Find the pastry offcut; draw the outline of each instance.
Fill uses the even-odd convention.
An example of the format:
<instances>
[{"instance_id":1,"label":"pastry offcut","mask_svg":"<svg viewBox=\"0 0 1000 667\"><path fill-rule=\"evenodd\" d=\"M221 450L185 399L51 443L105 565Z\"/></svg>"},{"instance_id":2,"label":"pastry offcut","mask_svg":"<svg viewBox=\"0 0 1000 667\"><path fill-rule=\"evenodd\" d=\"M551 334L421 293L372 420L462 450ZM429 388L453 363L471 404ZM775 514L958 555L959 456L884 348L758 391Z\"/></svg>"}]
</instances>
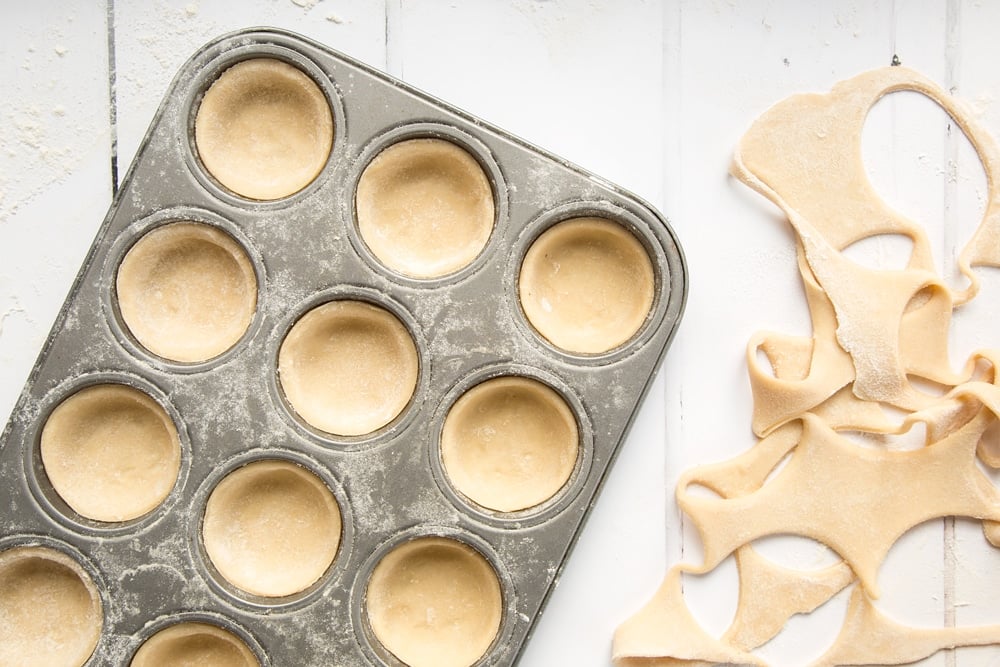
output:
<instances>
[{"instance_id":1,"label":"pastry offcut","mask_svg":"<svg viewBox=\"0 0 1000 667\"><path fill-rule=\"evenodd\" d=\"M753 431L761 438L750 450L727 462L697 467L683 475L677 487L677 501L697 529L705 546L703 563L675 565L651 600L616 631L613 654L619 667L766 663L751 652L777 635L793 615L812 612L846 587L852 588L846 617L834 644L813 665L909 664L951 647L1000 644L1000 625L928 628L908 627L878 611L879 566L899 537L923 521L955 515L983 521L985 538L997 546L1000 493L979 466L997 467L1000 461L983 436L998 420L1000 393L996 351L977 350L959 372L949 367L947 343L953 309L975 297L980 284L972 268L1000 265L1000 155L993 140L953 98L919 73L899 66L869 71L838 84L827 94L796 95L777 104L756 121L739 143L731 171L740 180L779 206L796 235L799 267L812 320L811 338L769 333L755 334L746 351L754 398ZM936 102L967 135L983 164L991 190L982 222L956 262L968 286L952 290L936 270L925 230L883 203L867 179L861 153L861 130L869 110L883 95L902 90L918 92ZM705 574L734 554L741 584L733 625L718 638L701 629L688 610L680 583L681 573ZM820 572L801 572L778 566L753 550L753 541L780 533L808 537L830 547L843 561ZM881 235L905 235L913 244L908 263L903 269L876 269L857 264L842 252L855 242ZM902 451L859 445L852 434L904 434L919 425L925 428L924 446ZM926 386L944 387L944 392L928 393ZM696 486L712 493L691 493Z\"/></svg>"}]
</instances>

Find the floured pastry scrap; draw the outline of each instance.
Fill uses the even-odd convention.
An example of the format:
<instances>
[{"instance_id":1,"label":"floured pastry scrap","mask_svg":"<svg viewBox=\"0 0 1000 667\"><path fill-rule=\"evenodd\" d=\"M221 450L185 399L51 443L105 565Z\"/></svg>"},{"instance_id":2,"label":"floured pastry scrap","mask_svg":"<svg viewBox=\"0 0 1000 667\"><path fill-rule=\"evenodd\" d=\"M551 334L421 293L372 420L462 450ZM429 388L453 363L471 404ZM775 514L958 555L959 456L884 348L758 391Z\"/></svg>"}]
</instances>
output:
<instances>
[{"instance_id":1,"label":"floured pastry scrap","mask_svg":"<svg viewBox=\"0 0 1000 667\"><path fill-rule=\"evenodd\" d=\"M752 337L746 352L754 405L752 428L759 439L753 448L726 462L697 467L681 476L677 489L678 506L691 518L704 543L703 563L674 565L652 600L616 631L613 656L618 667L688 667L721 663L763 665L751 651L774 638L794 614L810 613L850 585L852 591L844 624L835 642L813 665L909 664L949 647L1000 644L1000 625L938 628L907 627L876 610L879 565L901 536L923 522L951 515L983 520L985 539L1000 547L1000 492L978 466L1000 467L998 351L977 350L959 372L950 368L947 344L953 309L975 297L979 286L973 267L1000 266L1000 154L990 136L942 89L913 70L890 66L838 83L829 94L795 95L779 103L757 120L737 146L733 175L778 205L796 234L798 263L812 323L810 338L765 331ZM861 152L862 129L869 110L883 95L902 90L918 92L938 104L968 136L983 165L991 191L981 225L959 257L958 268L968 286L952 290L937 271L925 230L883 203L867 179ZM682 574L707 574L733 554L741 583L736 613L729 629L717 638L700 628L686 606L681 583ZM781 534L807 537L832 549L842 560L824 570L800 571L778 566L752 549L755 540ZM876 269L858 265L842 252L852 244L879 235L903 235L913 243L909 261L904 269ZM890 439L919 425L926 430L922 446L905 450L889 448Z\"/></svg>"}]
</instances>

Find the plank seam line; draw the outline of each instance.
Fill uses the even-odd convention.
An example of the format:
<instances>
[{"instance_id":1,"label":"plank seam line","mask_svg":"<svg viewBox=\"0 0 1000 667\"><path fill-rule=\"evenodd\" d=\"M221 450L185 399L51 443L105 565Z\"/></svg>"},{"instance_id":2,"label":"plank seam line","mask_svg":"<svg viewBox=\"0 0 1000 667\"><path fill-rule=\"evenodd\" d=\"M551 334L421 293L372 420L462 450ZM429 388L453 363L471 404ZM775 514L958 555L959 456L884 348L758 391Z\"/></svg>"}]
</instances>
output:
<instances>
[{"instance_id":1,"label":"plank seam line","mask_svg":"<svg viewBox=\"0 0 1000 667\"><path fill-rule=\"evenodd\" d=\"M110 137L110 155L111 185L113 195L117 195L119 187L118 141L117 123L116 56L115 43L116 39L115 32L115 9L114 0L107 0L106 7L108 74L108 90Z\"/></svg>"}]
</instances>

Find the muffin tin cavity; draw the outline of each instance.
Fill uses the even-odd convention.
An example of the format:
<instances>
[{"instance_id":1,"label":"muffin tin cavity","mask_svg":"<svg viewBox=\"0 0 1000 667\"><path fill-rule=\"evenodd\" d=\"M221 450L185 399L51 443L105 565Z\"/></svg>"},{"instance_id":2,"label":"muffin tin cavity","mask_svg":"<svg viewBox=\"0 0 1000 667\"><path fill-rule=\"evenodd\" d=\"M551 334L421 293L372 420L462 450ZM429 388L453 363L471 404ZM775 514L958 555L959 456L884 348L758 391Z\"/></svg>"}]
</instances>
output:
<instances>
[{"instance_id":1,"label":"muffin tin cavity","mask_svg":"<svg viewBox=\"0 0 1000 667\"><path fill-rule=\"evenodd\" d=\"M101 597L92 579L74 559L58 550L42 546L15 546L0 552L0 664L27 667L49 667L56 665L79 667L87 662L97 646L101 636L103 621Z\"/></svg>"},{"instance_id":2,"label":"muffin tin cavity","mask_svg":"<svg viewBox=\"0 0 1000 667\"><path fill-rule=\"evenodd\" d=\"M500 630L504 607L502 588L496 570L479 551L462 541L450 537L422 536L398 544L385 554L374 567L367 585L365 597L365 615L376 641L408 667L468 667L476 663L488 652Z\"/></svg>"},{"instance_id":3,"label":"muffin tin cavity","mask_svg":"<svg viewBox=\"0 0 1000 667\"><path fill-rule=\"evenodd\" d=\"M252 263L243 247L227 233L212 225L183 221L155 227L142 236L126 253L116 273L115 288L118 310L128 332L149 352L169 361L184 363L197 363L207 361L228 351L244 336L255 314L258 295L258 280Z\"/></svg>"},{"instance_id":4,"label":"muffin tin cavity","mask_svg":"<svg viewBox=\"0 0 1000 667\"><path fill-rule=\"evenodd\" d=\"M643 243L622 224L601 217L579 217L558 222L540 235L529 247L522 261L517 285L520 304L524 314L534 329L554 346L570 353L593 355L607 353L623 345L639 332L649 317L656 295L656 276L653 264Z\"/></svg>"},{"instance_id":5,"label":"muffin tin cavity","mask_svg":"<svg viewBox=\"0 0 1000 667\"><path fill-rule=\"evenodd\" d=\"M424 137L400 141L381 150L364 169L357 185L355 205L359 234L370 252L386 267L405 276L418 279L440 278L461 270L473 262L485 248L493 231L496 214L494 194L489 178L477 159L459 145L447 139Z\"/></svg>"},{"instance_id":6,"label":"muffin tin cavity","mask_svg":"<svg viewBox=\"0 0 1000 667\"><path fill-rule=\"evenodd\" d=\"M471 388L454 403L445 420L441 436L440 451L443 468L449 481L459 493L484 508L500 512L518 512L544 503L557 494L569 481L579 458L580 438L576 417L558 392L537 380L525 377L507 376L490 379Z\"/></svg>"},{"instance_id":7,"label":"muffin tin cavity","mask_svg":"<svg viewBox=\"0 0 1000 667\"><path fill-rule=\"evenodd\" d=\"M181 464L181 446L176 426L164 408L144 391L122 384L104 383L85 387L70 395L55 407L46 420L39 439L39 451L45 475L55 492L71 509L84 518L102 522L123 522L141 517L153 511L167 498L177 482Z\"/></svg>"},{"instance_id":8,"label":"muffin tin cavity","mask_svg":"<svg viewBox=\"0 0 1000 667\"><path fill-rule=\"evenodd\" d=\"M166 627L149 637L140 647L130 663L130 667L195 666L228 667L259 667L260 663L254 653L241 638L229 631L211 623L192 621L182 621Z\"/></svg>"},{"instance_id":9,"label":"muffin tin cavity","mask_svg":"<svg viewBox=\"0 0 1000 667\"><path fill-rule=\"evenodd\" d=\"M230 584L252 595L268 598L288 597L305 591L315 584L330 568L337 556L342 536L342 515L337 499L319 476L292 461L273 459L254 461L234 470L224 477L212 491L207 501L201 528L204 548L215 570Z\"/></svg>"},{"instance_id":10,"label":"muffin tin cavity","mask_svg":"<svg viewBox=\"0 0 1000 667\"><path fill-rule=\"evenodd\" d=\"M420 368L418 351L410 331L391 311L365 301L342 299L327 302L308 311L293 324L281 344L278 356L278 376L282 392L294 412L311 427L335 436L358 436L370 434L393 422L409 404L416 389Z\"/></svg>"},{"instance_id":11,"label":"muffin tin cavity","mask_svg":"<svg viewBox=\"0 0 1000 667\"><path fill-rule=\"evenodd\" d=\"M330 155L334 137L333 116L326 95L312 78L295 66L276 58L251 58L232 65L213 82L202 98L194 123L195 148L200 161L216 181L233 193L248 199L270 201L290 196L308 186L323 169Z\"/></svg>"}]
</instances>

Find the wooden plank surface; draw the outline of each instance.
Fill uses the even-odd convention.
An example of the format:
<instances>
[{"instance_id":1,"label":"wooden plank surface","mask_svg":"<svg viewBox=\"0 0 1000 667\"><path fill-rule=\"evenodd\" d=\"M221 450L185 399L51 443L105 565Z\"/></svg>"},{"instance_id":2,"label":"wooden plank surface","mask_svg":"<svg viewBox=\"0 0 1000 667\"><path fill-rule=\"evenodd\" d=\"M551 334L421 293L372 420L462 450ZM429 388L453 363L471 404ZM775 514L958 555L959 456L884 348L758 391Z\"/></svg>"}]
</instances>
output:
<instances>
[{"instance_id":1,"label":"wooden plank surface","mask_svg":"<svg viewBox=\"0 0 1000 667\"><path fill-rule=\"evenodd\" d=\"M466 109L641 195L667 215L681 239L690 268L690 296L683 325L521 663L525 665L607 665L613 629L651 595L669 562L698 559L698 536L677 512L672 489L679 473L691 465L728 458L753 444L744 348L751 334L762 329L808 335L809 325L796 272L791 234L773 208L727 175L734 145L755 117L779 100L796 92L825 91L836 81L889 62L893 54L967 100L986 127L1000 137L1000 4L967 0L859 3L590 0L470 0L287 0L232 3L221 0L117 0L100 3L55 1L3 4L2 81L6 97L0 140L0 412L9 413L111 198L113 163L123 175L175 70L203 43L217 34L252 25L272 25L301 32ZM889 202L926 223L943 270L954 272L953 258L977 223L986 193L981 169L961 136L931 104L894 95L873 109L863 139L868 174ZM957 521L921 525L895 547L881 573L887 591L881 607L904 622L926 625L1000 622L1000 551L984 545L977 523ZM761 654L778 665L804 665L832 643L847 599L842 595L812 617L797 619ZM1000 272L985 270L983 294L958 316L952 342L956 366L976 347L999 346ZM732 564L687 587L696 616L717 632L724 628L736 602ZM921 665L1000 666L1000 647L939 653ZM799 564L823 561L824 549L800 540L773 540L763 547L771 555ZM868 250L886 257L896 251L885 244Z\"/></svg>"}]
</instances>

